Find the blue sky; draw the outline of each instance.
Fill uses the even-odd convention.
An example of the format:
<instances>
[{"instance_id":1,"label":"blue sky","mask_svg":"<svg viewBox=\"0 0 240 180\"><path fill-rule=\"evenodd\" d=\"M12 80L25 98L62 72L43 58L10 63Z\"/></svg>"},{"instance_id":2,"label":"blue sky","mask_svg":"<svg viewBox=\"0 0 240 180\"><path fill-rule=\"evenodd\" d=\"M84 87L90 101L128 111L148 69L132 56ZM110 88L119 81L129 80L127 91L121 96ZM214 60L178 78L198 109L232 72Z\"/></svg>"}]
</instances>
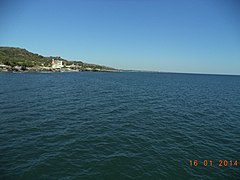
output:
<instances>
[{"instance_id":1,"label":"blue sky","mask_svg":"<svg viewBox=\"0 0 240 180\"><path fill-rule=\"evenodd\" d=\"M15 0L2 0L0 3L0 46L10 46L26 48L30 51L46 56L50 55L57 56L72 60L82 60L86 62L100 64L123 69L156 70L159 71L176 72L214 73L227 74L240 74L240 1L236 0L132 0L26 0L19 1Z\"/></svg>"}]
</instances>

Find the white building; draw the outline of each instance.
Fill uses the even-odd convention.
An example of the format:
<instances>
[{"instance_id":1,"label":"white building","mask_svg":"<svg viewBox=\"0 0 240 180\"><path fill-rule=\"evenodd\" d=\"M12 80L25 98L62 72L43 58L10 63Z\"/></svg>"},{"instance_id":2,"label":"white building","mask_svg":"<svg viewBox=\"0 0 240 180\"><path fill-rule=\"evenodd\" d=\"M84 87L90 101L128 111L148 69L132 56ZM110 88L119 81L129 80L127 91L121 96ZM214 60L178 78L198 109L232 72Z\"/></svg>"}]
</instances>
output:
<instances>
[{"instance_id":1,"label":"white building","mask_svg":"<svg viewBox=\"0 0 240 180\"><path fill-rule=\"evenodd\" d=\"M52 68L57 69L59 69L63 67L63 61L57 60L52 59Z\"/></svg>"}]
</instances>

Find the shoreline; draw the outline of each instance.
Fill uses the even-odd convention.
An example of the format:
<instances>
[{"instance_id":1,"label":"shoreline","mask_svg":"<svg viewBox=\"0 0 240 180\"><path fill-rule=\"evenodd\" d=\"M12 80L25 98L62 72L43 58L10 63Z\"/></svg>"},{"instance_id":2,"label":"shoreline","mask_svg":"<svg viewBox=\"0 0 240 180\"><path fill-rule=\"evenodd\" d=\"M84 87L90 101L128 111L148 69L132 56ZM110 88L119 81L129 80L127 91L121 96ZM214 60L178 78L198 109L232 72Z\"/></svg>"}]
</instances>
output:
<instances>
[{"instance_id":1,"label":"shoreline","mask_svg":"<svg viewBox=\"0 0 240 180\"><path fill-rule=\"evenodd\" d=\"M81 69L73 68L61 68L43 67L30 67L18 66L12 67L4 65L5 66L0 67L0 72L17 73L21 73L38 72L50 73L59 72L122 72L122 70L114 69L91 69L87 68Z\"/></svg>"}]
</instances>

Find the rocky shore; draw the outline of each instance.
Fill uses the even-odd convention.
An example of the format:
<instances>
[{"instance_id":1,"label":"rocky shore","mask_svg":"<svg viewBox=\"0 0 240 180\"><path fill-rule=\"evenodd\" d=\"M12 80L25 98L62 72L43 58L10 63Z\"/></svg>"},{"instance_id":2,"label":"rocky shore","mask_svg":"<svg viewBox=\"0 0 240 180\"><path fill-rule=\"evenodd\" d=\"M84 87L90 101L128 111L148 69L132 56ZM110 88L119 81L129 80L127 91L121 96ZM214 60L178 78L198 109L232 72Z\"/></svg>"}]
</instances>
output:
<instances>
[{"instance_id":1,"label":"rocky shore","mask_svg":"<svg viewBox=\"0 0 240 180\"><path fill-rule=\"evenodd\" d=\"M60 68L46 67L41 66L35 67L17 66L10 66L2 64L0 64L0 72L81 72L85 71L96 72L120 72L120 70L116 70L102 69L84 68L80 67L64 67Z\"/></svg>"}]
</instances>

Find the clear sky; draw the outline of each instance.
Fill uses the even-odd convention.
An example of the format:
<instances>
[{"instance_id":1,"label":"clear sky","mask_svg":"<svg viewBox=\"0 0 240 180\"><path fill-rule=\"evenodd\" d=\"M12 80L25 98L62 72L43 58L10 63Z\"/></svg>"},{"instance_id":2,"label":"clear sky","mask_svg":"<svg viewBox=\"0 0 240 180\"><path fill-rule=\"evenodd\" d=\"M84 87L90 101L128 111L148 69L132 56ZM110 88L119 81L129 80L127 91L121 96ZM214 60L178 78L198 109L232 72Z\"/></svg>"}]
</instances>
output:
<instances>
[{"instance_id":1,"label":"clear sky","mask_svg":"<svg viewBox=\"0 0 240 180\"><path fill-rule=\"evenodd\" d=\"M82 60L86 62L100 64L125 69L154 70L172 72L185 72L208 73L240 74L240 0L20 0L0 0L0 46L11 46L25 48L30 51L46 56L50 55L59 56L71 60Z\"/></svg>"}]
</instances>

